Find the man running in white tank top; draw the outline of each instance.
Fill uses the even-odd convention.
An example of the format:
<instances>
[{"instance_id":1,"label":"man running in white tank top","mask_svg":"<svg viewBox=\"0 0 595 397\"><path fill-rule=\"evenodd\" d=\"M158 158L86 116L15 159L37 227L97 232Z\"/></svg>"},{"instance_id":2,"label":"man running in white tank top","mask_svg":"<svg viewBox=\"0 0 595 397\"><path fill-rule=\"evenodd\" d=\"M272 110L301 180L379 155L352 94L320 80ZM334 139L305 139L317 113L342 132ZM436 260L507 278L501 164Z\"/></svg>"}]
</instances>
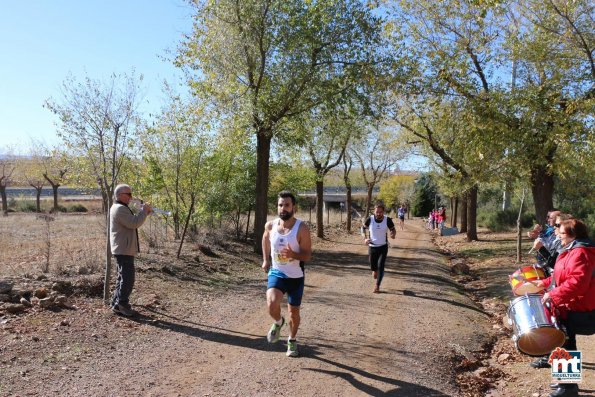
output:
<instances>
[{"instance_id":1,"label":"man running in white tank top","mask_svg":"<svg viewBox=\"0 0 595 397\"><path fill-rule=\"evenodd\" d=\"M284 191L279 193L277 208L279 218L266 223L262 241L263 261L262 269L268 273L267 298L268 311L274 321L267 335L268 342L273 343L279 341L281 328L286 323L281 314L281 304L284 293L288 296L289 331L287 357L298 357L297 342L296 338L300 320L300 308L304 287L304 262L310 260L312 254L310 231L307 225L294 217L296 209L296 199L292 193Z\"/></svg>"},{"instance_id":2,"label":"man running in white tank top","mask_svg":"<svg viewBox=\"0 0 595 397\"><path fill-rule=\"evenodd\" d=\"M374 214L367 219L361 229L362 236L365 242L369 247L369 257L370 265L375 281L374 293L379 293L382 280L384 276L384 271L388 250L387 232L390 231L390 237L395 240L396 232L394 224L391 218L384 215L385 208L383 203L377 202L374 209ZM369 237L366 238L365 229L369 229Z\"/></svg>"}]
</instances>

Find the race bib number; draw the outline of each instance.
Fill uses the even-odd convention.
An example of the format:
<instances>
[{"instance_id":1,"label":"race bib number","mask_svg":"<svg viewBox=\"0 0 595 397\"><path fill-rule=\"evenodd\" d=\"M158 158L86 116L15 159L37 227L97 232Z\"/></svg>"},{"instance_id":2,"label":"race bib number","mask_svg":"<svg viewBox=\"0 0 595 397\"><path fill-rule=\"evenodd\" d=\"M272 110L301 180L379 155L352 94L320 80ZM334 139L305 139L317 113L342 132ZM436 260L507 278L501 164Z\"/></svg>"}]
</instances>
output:
<instances>
[{"instance_id":1,"label":"race bib number","mask_svg":"<svg viewBox=\"0 0 595 397\"><path fill-rule=\"evenodd\" d=\"M281 265L286 265L290 260L290 258L282 256L281 251L287 247L288 245L283 237L282 239L280 239L276 246L274 250L275 257L277 262Z\"/></svg>"}]
</instances>

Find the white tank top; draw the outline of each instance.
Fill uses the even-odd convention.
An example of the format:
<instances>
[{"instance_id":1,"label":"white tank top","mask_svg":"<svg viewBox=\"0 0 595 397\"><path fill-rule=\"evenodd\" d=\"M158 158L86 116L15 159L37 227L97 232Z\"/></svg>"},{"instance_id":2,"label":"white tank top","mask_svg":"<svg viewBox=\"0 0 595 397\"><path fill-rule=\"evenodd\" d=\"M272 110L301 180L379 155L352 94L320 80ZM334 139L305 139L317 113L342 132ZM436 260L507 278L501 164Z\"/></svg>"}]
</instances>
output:
<instances>
[{"instance_id":1,"label":"white tank top","mask_svg":"<svg viewBox=\"0 0 595 397\"><path fill-rule=\"evenodd\" d=\"M301 221L297 219L291 230L286 234L279 233L278 230L280 219L277 219L273 221L271 234L270 235L272 266L269 274L275 274L283 278L300 278L304 276L303 270L300 265L300 261L292 258L281 258L280 251L289 244L293 252L300 252L300 247L297 239L297 235L301 222Z\"/></svg>"},{"instance_id":2,"label":"white tank top","mask_svg":"<svg viewBox=\"0 0 595 397\"><path fill-rule=\"evenodd\" d=\"M387 229L388 231L387 221L388 217L384 216L382 222L376 222L375 218L372 214L370 221L369 229L370 231L370 241L369 245L374 247L378 247L383 246L387 244Z\"/></svg>"}]
</instances>

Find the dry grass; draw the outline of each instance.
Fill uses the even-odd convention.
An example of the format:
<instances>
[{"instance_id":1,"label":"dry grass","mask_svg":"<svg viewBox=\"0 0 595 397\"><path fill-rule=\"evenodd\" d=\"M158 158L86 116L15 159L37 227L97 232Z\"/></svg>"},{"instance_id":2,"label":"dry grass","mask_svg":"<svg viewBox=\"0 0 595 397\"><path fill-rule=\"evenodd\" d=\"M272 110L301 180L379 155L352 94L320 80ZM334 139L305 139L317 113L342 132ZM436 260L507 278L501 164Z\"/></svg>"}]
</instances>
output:
<instances>
[{"instance_id":1,"label":"dry grass","mask_svg":"<svg viewBox=\"0 0 595 397\"><path fill-rule=\"evenodd\" d=\"M103 216L95 214L66 214L44 215L25 213L12 213L8 216L0 218L0 275L14 274L28 274L47 271L58 273L71 272L84 272L93 273L102 268L103 256L105 249L105 222Z\"/></svg>"},{"instance_id":2,"label":"dry grass","mask_svg":"<svg viewBox=\"0 0 595 397\"><path fill-rule=\"evenodd\" d=\"M49 273L67 276L102 273L104 267L105 243L105 218L94 206L89 213L69 213L43 214L16 212L0 218L0 276L27 275L36 275L40 273ZM143 255L156 255L155 257L147 256L152 261L169 263L177 250L179 241L174 240L172 228L167 226L162 217L150 217L139 231ZM222 251L233 250L229 245L234 238L236 225L226 219L221 222L216 222L210 227L204 227L196 233L188 233L182 254L185 258L192 258L198 253L205 260L200 251L206 248ZM345 214L330 210L330 226L327 212L324 218L326 235L345 227ZM246 216L241 219L240 240L244 240ZM309 212L301 212L297 215L303 220L309 221ZM354 229L360 226L360 220L353 220ZM253 219L252 215L250 227L251 234ZM313 211L311 217L316 218Z\"/></svg>"}]
</instances>

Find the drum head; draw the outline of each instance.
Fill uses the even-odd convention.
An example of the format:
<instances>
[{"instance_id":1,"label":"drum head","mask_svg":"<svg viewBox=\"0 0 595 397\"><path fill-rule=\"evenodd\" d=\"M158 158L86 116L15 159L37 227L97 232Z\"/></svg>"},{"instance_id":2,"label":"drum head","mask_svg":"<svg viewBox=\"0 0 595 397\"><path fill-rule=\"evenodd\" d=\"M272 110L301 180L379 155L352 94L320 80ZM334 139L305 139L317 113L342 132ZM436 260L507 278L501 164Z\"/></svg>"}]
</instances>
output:
<instances>
[{"instance_id":1,"label":"drum head","mask_svg":"<svg viewBox=\"0 0 595 397\"><path fill-rule=\"evenodd\" d=\"M526 354L534 356L539 356L548 354L557 347L559 347L563 345L565 341L565 333L554 327L541 327L530 330L521 335L517 342L517 346L519 350Z\"/></svg>"},{"instance_id":2,"label":"drum head","mask_svg":"<svg viewBox=\"0 0 595 397\"><path fill-rule=\"evenodd\" d=\"M518 296L522 296L526 294L534 294L543 292L544 288L540 287L528 282L522 282L514 287L513 289L513 293Z\"/></svg>"}]
</instances>

